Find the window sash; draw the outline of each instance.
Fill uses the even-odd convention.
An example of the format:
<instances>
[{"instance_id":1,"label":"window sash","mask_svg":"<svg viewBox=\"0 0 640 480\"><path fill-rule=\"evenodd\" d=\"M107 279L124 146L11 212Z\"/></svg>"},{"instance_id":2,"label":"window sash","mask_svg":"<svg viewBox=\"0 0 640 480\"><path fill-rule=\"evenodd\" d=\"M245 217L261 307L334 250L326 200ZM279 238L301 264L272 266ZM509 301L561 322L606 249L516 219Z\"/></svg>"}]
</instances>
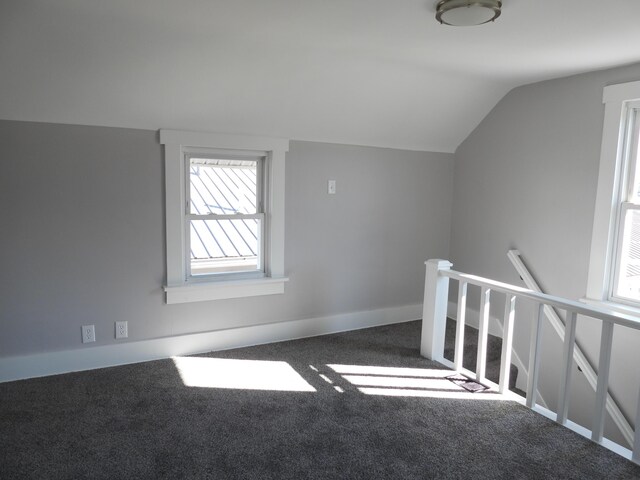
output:
<instances>
[{"instance_id":1,"label":"window sash","mask_svg":"<svg viewBox=\"0 0 640 480\"><path fill-rule=\"evenodd\" d=\"M197 159L226 160L247 160L256 162L256 214L263 213L265 207L264 194L266 190L265 164L266 160L265 156L259 156L248 154L239 154L237 153L231 154L221 150L219 155L215 150L209 149L205 154L201 148L194 151L190 150L185 155L184 166L185 172L184 176L185 182L185 187L184 192L186 197L184 206L186 215L191 215L191 192L190 177L191 159ZM222 166L218 168L247 168L242 166Z\"/></svg>"},{"instance_id":2,"label":"window sash","mask_svg":"<svg viewBox=\"0 0 640 480\"><path fill-rule=\"evenodd\" d=\"M265 223L263 214L243 215L241 220L255 219L258 220L258 237L256 257L257 261L256 269L246 270L230 270L200 274L192 274L192 261L190 248L185 249L185 263L188 283L210 281L211 279L222 280L226 279L229 280L245 278L261 278L265 276L264 248L265 240ZM191 223L188 219L186 229L187 245L191 246ZM214 215L212 219L211 216L202 216L205 218L196 218L196 220L223 220L222 216ZM231 260L235 257L224 257Z\"/></svg>"},{"instance_id":3,"label":"window sash","mask_svg":"<svg viewBox=\"0 0 640 480\"><path fill-rule=\"evenodd\" d=\"M615 247L615 262L611 278L611 291L609 299L618 302L634 305L640 304L640 298L627 297L619 293L620 285L620 277L626 273L624 271L628 266L629 261L627 257L623 258L623 254L629 249L626 243L631 241L629 237L633 232L627 231L627 227L632 228L627 222L629 213L633 211L640 212L640 204L636 204L628 202L625 202L620 205L620 214L618 224L617 241Z\"/></svg>"},{"instance_id":4,"label":"window sash","mask_svg":"<svg viewBox=\"0 0 640 480\"><path fill-rule=\"evenodd\" d=\"M631 203L640 204L640 195L638 195L638 179L636 178L640 172L640 165L638 165L638 143L640 135L640 103L634 102L629 108L624 131L623 149L623 155L624 163L623 170L625 174L622 183L624 187L623 193L621 201Z\"/></svg>"}]
</instances>

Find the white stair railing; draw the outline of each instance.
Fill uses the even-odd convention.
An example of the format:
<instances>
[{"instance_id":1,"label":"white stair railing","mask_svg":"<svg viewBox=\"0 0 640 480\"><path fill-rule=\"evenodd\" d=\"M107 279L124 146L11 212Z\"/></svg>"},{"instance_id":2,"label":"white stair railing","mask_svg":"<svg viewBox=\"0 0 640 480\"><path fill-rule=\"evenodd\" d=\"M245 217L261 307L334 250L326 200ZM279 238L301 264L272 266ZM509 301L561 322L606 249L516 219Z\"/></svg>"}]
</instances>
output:
<instances>
[{"instance_id":1,"label":"white stair railing","mask_svg":"<svg viewBox=\"0 0 640 480\"><path fill-rule=\"evenodd\" d=\"M561 340L565 340L566 330L572 336L571 341L565 345L564 355L569 355L569 359L573 358L593 390L597 392L598 382L598 376L594 368L588 360L579 345L575 340L576 319L568 317L566 326L553 308L548 305L544 307L545 315ZM628 444L632 446L634 439L634 430L609 392L606 393L606 409ZM543 293L537 282L522 260L518 250L509 250L507 256L529 290ZM570 368L566 375L570 376L572 371ZM567 401L562 397L560 401ZM567 404L562 408L569 408ZM563 416L566 420L566 411Z\"/></svg>"},{"instance_id":2,"label":"white stair railing","mask_svg":"<svg viewBox=\"0 0 640 480\"><path fill-rule=\"evenodd\" d=\"M509 394L509 371L515 316L515 305L519 298L533 301L537 306L532 330L526 402L527 406L537 412L554 419L559 423L640 464L640 429L636 429L633 438L633 451L621 446L603 437L608 391L608 382L614 326L640 330L640 320L631 316L590 306L585 304L484 278L451 270L452 264L445 260L430 260L426 262L426 269L421 346L421 355L463 372L474 375L479 382L495 386L502 394ZM572 377L571 368L575 350L575 331L579 314L602 321L602 331L593 422L590 430L567 419ZM546 307L567 311L567 325L569 334L564 335L563 362L560 382L558 412L551 412L536 403L536 397L541 351L541 336ZM444 358L444 346L449 282L450 278L459 282L458 320L456 327L456 346L463 345L463 338L467 285L474 285L481 288L480 322L477 369L475 373L462 368L463 360L463 348L456 349L453 363ZM490 300L492 292L506 295L502 354L499 384L495 385L485 378L485 371L488 330L487 326ZM636 418L640 420L640 403L639 401Z\"/></svg>"}]
</instances>

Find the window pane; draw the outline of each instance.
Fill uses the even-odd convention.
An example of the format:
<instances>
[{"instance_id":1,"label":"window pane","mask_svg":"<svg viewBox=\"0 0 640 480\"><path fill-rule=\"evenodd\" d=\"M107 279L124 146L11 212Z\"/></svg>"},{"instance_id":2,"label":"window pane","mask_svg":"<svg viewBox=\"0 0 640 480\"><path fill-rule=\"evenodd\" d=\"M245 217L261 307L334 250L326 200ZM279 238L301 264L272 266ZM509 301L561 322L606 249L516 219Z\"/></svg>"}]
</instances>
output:
<instances>
[{"instance_id":1,"label":"window pane","mask_svg":"<svg viewBox=\"0 0 640 480\"><path fill-rule=\"evenodd\" d=\"M233 219L229 220L190 220L190 255L191 275L195 276L216 273L246 271L258 271L261 267L259 259L261 247L261 219Z\"/></svg>"},{"instance_id":2,"label":"window pane","mask_svg":"<svg viewBox=\"0 0 640 480\"><path fill-rule=\"evenodd\" d=\"M625 215L622 236L620 258L617 275L618 275L617 282L616 296L636 300L640 300L640 210L627 210Z\"/></svg>"},{"instance_id":3,"label":"window pane","mask_svg":"<svg viewBox=\"0 0 640 480\"><path fill-rule=\"evenodd\" d=\"M629 145L629 156L630 174L632 175L629 194L629 202L637 204L640 204L640 168L638 160L639 160L640 150L638 146L640 139L640 110L636 109L632 116L632 137L629 139L631 143Z\"/></svg>"},{"instance_id":4,"label":"window pane","mask_svg":"<svg viewBox=\"0 0 640 480\"><path fill-rule=\"evenodd\" d=\"M189 168L190 192L190 213L203 215L210 214L226 215L235 214L250 214L257 213L257 160L232 160L191 158Z\"/></svg>"}]
</instances>

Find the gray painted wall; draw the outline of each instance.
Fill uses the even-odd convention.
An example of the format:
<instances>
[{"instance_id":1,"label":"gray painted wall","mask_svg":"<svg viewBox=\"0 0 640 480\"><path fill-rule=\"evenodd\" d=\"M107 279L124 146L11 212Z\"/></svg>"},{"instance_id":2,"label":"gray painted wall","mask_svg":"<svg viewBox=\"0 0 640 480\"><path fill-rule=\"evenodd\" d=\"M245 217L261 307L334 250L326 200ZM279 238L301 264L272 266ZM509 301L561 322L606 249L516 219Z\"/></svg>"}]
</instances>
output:
<instances>
[{"instance_id":1,"label":"gray painted wall","mask_svg":"<svg viewBox=\"0 0 640 480\"><path fill-rule=\"evenodd\" d=\"M0 266L0 357L80 348L114 343L114 321L128 320L130 341L418 303L422 302L424 259L448 256L454 155L292 141L286 168L286 270L291 278L283 295L166 306L161 288L165 281L163 159L156 131L0 121ZM95 323L97 342L89 346L81 345L80 325ZM337 196L326 194L327 179L337 179Z\"/></svg>"},{"instance_id":2,"label":"gray painted wall","mask_svg":"<svg viewBox=\"0 0 640 480\"><path fill-rule=\"evenodd\" d=\"M452 228L451 259L456 269L516 284L521 283L506 256L508 248L518 248L532 272L546 292L574 299L585 297L604 112L602 98L603 86L640 79L640 64L627 67L597 72L524 86L511 91L492 111L456 151ZM630 420L634 416L639 380L636 366L640 358L640 337L619 328L615 336L611 388ZM561 349L560 342L549 326L544 337L545 358L542 364L542 396L555 409L559 384L558 371ZM594 395L579 373L572 399L570 416L589 426ZM599 323L588 321L579 327L578 338L593 363L597 362L599 346ZM528 358L529 321L521 315L516 328L516 349L525 363ZM494 312L500 316L501 298L494 306ZM525 305L521 310L524 315L532 315L531 309Z\"/></svg>"}]
</instances>

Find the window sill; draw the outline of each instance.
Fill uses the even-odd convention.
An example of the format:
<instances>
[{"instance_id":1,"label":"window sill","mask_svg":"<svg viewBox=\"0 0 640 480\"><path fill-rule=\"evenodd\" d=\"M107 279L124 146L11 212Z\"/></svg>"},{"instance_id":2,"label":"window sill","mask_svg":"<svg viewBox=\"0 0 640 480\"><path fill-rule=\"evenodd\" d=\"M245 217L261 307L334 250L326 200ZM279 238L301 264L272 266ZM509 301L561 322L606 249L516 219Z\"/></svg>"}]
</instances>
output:
<instances>
[{"instance_id":1,"label":"window sill","mask_svg":"<svg viewBox=\"0 0 640 480\"><path fill-rule=\"evenodd\" d=\"M258 279L203 283L174 286L165 286L164 289L166 293L166 304L173 304L216 300L266 295L279 294L284 293L284 285L289 279L286 277L275 277Z\"/></svg>"},{"instance_id":2,"label":"window sill","mask_svg":"<svg viewBox=\"0 0 640 480\"><path fill-rule=\"evenodd\" d=\"M638 307L616 302L587 298L585 297L580 299L580 301L594 307L596 307L618 313L631 316L640 317L640 306Z\"/></svg>"}]
</instances>

